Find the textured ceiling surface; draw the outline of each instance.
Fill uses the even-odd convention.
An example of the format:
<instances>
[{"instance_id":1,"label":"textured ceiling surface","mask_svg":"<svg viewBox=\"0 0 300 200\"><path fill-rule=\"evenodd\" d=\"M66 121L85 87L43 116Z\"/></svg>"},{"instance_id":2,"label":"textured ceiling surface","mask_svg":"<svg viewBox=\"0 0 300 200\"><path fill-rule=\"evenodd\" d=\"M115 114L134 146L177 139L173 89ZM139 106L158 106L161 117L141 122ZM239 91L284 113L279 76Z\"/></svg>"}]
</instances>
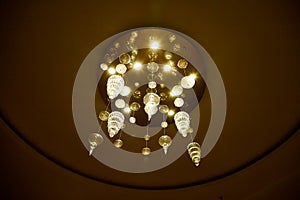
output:
<instances>
[{"instance_id":1,"label":"textured ceiling surface","mask_svg":"<svg viewBox=\"0 0 300 200\"><path fill-rule=\"evenodd\" d=\"M3 196L12 199L21 197L38 199L42 198L57 199L69 197L80 199L90 197L100 197L104 194L114 199L123 194L131 197L142 196L146 199L159 198L163 194L172 197L202 197L206 199L253 199L284 198L288 194L290 199L299 197L299 168L300 78L299 60L300 56L300 28L299 7L297 3L292 1L230 1L226 3L217 1L161 1L155 0L142 3L134 0L129 2L119 1L108 2L94 1L72 1L52 2L28 1L24 2L2 1L1 6L0 105L1 119L0 134L2 163L0 168L3 179ZM224 81L227 97L227 117L221 137L211 153L204 159L198 169L193 165L186 154L169 166L158 171L142 174L133 174L116 171L102 164L92 157L88 157L87 152L77 135L72 116L72 90L77 71L85 57L94 47L107 38L122 31L142 26L152 26L169 28L185 33L200 43L208 52L216 63ZM206 90L200 102L201 120L197 138L201 143L210 120L210 96Z\"/></svg>"}]
</instances>

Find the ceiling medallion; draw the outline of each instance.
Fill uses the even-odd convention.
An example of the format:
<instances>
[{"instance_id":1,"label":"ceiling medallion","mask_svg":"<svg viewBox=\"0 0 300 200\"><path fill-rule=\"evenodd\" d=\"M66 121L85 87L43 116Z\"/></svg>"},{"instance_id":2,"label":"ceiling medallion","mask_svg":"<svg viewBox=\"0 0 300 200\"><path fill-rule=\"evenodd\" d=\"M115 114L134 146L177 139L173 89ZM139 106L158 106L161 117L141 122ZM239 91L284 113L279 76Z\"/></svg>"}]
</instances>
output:
<instances>
[{"instance_id":1,"label":"ceiling medallion","mask_svg":"<svg viewBox=\"0 0 300 200\"><path fill-rule=\"evenodd\" d=\"M226 111L226 96L224 86L218 70L206 51L196 42L184 34L172 30L161 28L140 28L126 31L111 37L100 44L90 53L81 66L76 78L73 91L73 115L78 134L91 155L110 167L126 172L139 173L157 170L170 164L177 159L186 151L194 164L198 166L202 158L208 154L218 140L223 127ZM200 119L199 103L206 87L210 94L212 107L211 122L207 133L202 144L194 140ZM145 141L143 145L137 140Z\"/></svg>"}]
</instances>

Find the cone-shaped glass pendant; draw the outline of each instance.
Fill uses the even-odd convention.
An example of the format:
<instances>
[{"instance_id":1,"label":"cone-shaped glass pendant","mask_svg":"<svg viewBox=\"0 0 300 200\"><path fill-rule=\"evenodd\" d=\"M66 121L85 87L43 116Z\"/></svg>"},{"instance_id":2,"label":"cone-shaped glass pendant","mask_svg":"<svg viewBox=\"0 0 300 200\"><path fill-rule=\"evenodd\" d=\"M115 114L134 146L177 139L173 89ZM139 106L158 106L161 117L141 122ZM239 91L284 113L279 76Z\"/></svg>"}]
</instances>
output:
<instances>
[{"instance_id":1,"label":"cone-shaped glass pendant","mask_svg":"<svg viewBox=\"0 0 300 200\"><path fill-rule=\"evenodd\" d=\"M110 113L108 119L108 124L107 124L109 135L110 137L114 137L119 131L123 126L124 125L124 121L125 117L124 116L121 112L117 111L114 111Z\"/></svg>"},{"instance_id":2,"label":"cone-shaped glass pendant","mask_svg":"<svg viewBox=\"0 0 300 200\"><path fill-rule=\"evenodd\" d=\"M119 75L113 75L109 77L107 83L107 94L110 99L114 99L115 98L119 95L122 90L124 86L124 79Z\"/></svg>"},{"instance_id":3,"label":"cone-shaped glass pendant","mask_svg":"<svg viewBox=\"0 0 300 200\"><path fill-rule=\"evenodd\" d=\"M89 155L91 156L92 155L93 151L97 146L103 142L103 137L98 133L91 133L88 138L88 141L90 145Z\"/></svg>"},{"instance_id":4,"label":"cone-shaped glass pendant","mask_svg":"<svg viewBox=\"0 0 300 200\"><path fill-rule=\"evenodd\" d=\"M190 157L196 166L200 166L199 165L201 158L200 159L201 155L200 146L197 142L191 142L187 147L189 155L190 155Z\"/></svg>"}]
</instances>

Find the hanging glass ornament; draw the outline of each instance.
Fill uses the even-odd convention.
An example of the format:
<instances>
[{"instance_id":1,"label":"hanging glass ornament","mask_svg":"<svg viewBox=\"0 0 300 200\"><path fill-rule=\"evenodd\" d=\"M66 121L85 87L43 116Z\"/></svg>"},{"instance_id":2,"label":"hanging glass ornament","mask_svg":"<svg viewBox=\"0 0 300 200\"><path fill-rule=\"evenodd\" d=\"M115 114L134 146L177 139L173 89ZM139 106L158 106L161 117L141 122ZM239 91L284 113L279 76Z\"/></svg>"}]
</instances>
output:
<instances>
[{"instance_id":1,"label":"hanging glass ornament","mask_svg":"<svg viewBox=\"0 0 300 200\"><path fill-rule=\"evenodd\" d=\"M119 56L119 60L121 64L129 64L131 62L131 58L130 55L126 53L127 54L123 54Z\"/></svg>"},{"instance_id":2,"label":"hanging glass ornament","mask_svg":"<svg viewBox=\"0 0 300 200\"><path fill-rule=\"evenodd\" d=\"M177 129L182 136L185 137L187 136L188 130L190 127L190 119L189 114L184 111L179 111L181 112L177 112L174 116L175 126L176 124Z\"/></svg>"},{"instance_id":3,"label":"hanging glass ornament","mask_svg":"<svg viewBox=\"0 0 300 200\"><path fill-rule=\"evenodd\" d=\"M120 139L116 139L114 142L114 146L118 148L121 148L123 145L123 141Z\"/></svg>"},{"instance_id":4,"label":"hanging glass ornament","mask_svg":"<svg viewBox=\"0 0 300 200\"><path fill-rule=\"evenodd\" d=\"M147 64L147 68L150 73L156 73L159 69L159 65L155 62L151 62Z\"/></svg>"},{"instance_id":5,"label":"hanging glass ornament","mask_svg":"<svg viewBox=\"0 0 300 200\"><path fill-rule=\"evenodd\" d=\"M91 133L88 138L88 141L90 145L89 156L91 156L93 152L94 149L103 142L103 137L98 133Z\"/></svg>"},{"instance_id":6,"label":"hanging glass ornament","mask_svg":"<svg viewBox=\"0 0 300 200\"><path fill-rule=\"evenodd\" d=\"M158 140L160 146L162 146L165 154L167 154L168 147L171 145L172 141L171 137L167 135L163 135L159 138L159 142Z\"/></svg>"},{"instance_id":7,"label":"hanging glass ornament","mask_svg":"<svg viewBox=\"0 0 300 200\"><path fill-rule=\"evenodd\" d=\"M117 111L114 111L110 113L108 119L108 124L107 124L109 135L110 137L114 137L117 134L124 124L124 120L125 118L123 114L121 112Z\"/></svg>"},{"instance_id":8,"label":"hanging glass ornament","mask_svg":"<svg viewBox=\"0 0 300 200\"><path fill-rule=\"evenodd\" d=\"M186 76L182 78L181 81L181 86L186 89L191 89L195 84L195 78L192 76Z\"/></svg>"},{"instance_id":9,"label":"hanging glass ornament","mask_svg":"<svg viewBox=\"0 0 300 200\"><path fill-rule=\"evenodd\" d=\"M107 121L108 120L109 112L107 111L102 111L98 114L100 115L98 116L101 121Z\"/></svg>"},{"instance_id":10,"label":"hanging glass ornament","mask_svg":"<svg viewBox=\"0 0 300 200\"><path fill-rule=\"evenodd\" d=\"M178 68L183 69L184 69L188 66L188 62L184 59L180 59L177 64Z\"/></svg>"},{"instance_id":11,"label":"hanging glass ornament","mask_svg":"<svg viewBox=\"0 0 300 200\"><path fill-rule=\"evenodd\" d=\"M116 72L120 74L125 74L127 70L127 67L123 64L118 64L116 67Z\"/></svg>"},{"instance_id":12,"label":"hanging glass ornament","mask_svg":"<svg viewBox=\"0 0 300 200\"><path fill-rule=\"evenodd\" d=\"M122 90L124 86L124 79L119 75L113 75L109 77L107 83L107 94L111 100L112 99L113 99L119 95Z\"/></svg>"},{"instance_id":13,"label":"hanging glass ornament","mask_svg":"<svg viewBox=\"0 0 300 200\"><path fill-rule=\"evenodd\" d=\"M148 147L144 147L142 150L142 154L145 155L149 155L151 153L151 149Z\"/></svg>"},{"instance_id":14,"label":"hanging glass ornament","mask_svg":"<svg viewBox=\"0 0 300 200\"><path fill-rule=\"evenodd\" d=\"M200 145L196 142L192 142L190 143L189 143L187 147L189 155L190 155L190 157L196 166L200 166L199 165L201 158L201 154Z\"/></svg>"}]
</instances>

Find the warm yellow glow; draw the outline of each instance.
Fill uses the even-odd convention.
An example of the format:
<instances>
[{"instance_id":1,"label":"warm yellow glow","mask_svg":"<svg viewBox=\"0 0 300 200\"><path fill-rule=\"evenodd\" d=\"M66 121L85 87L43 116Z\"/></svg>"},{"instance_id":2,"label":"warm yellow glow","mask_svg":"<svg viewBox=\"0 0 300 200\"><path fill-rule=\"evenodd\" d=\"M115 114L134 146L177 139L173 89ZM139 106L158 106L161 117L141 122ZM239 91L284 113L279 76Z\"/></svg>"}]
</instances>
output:
<instances>
[{"instance_id":1,"label":"warm yellow glow","mask_svg":"<svg viewBox=\"0 0 300 200\"><path fill-rule=\"evenodd\" d=\"M168 112L168 116L173 116L175 114L174 110L169 110Z\"/></svg>"},{"instance_id":2,"label":"warm yellow glow","mask_svg":"<svg viewBox=\"0 0 300 200\"><path fill-rule=\"evenodd\" d=\"M133 66L134 69L136 70L140 70L142 68L142 64L139 62L135 62Z\"/></svg>"},{"instance_id":3,"label":"warm yellow glow","mask_svg":"<svg viewBox=\"0 0 300 200\"><path fill-rule=\"evenodd\" d=\"M150 42L150 48L153 49L158 49L160 47L160 43L157 41L154 40Z\"/></svg>"},{"instance_id":4,"label":"warm yellow glow","mask_svg":"<svg viewBox=\"0 0 300 200\"><path fill-rule=\"evenodd\" d=\"M197 76L196 74L190 74L189 77L194 80L198 77Z\"/></svg>"},{"instance_id":5,"label":"warm yellow glow","mask_svg":"<svg viewBox=\"0 0 300 200\"><path fill-rule=\"evenodd\" d=\"M111 74L111 75L116 73L116 72L115 68L111 67L108 69L108 73Z\"/></svg>"},{"instance_id":6,"label":"warm yellow glow","mask_svg":"<svg viewBox=\"0 0 300 200\"><path fill-rule=\"evenodd\" d=\"M167 64L168 65L164 65L163 69L166 73L167 72L171 71L172 67L171 66Z\"/></svg>"}]
</instances>

